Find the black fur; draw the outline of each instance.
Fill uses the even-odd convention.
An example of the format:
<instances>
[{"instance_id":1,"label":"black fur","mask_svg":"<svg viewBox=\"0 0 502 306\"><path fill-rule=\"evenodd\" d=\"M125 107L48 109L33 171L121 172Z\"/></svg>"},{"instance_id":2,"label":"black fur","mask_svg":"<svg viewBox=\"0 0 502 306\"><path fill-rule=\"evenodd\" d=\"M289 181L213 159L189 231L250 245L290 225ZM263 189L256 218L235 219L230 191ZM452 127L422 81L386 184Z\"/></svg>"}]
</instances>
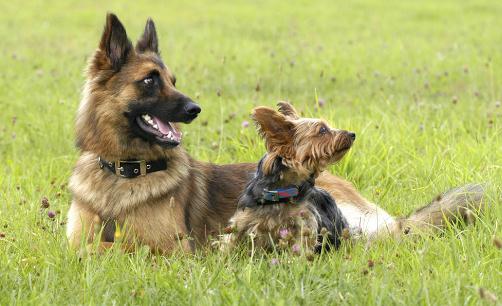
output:
<instances>
[{"instance_id":1,"label":"black fur","mask_svg":"<svg viewBox=\"0 0 502 306\"><path fill-rule=\"evenodd\" d=\"M320 234L321 229L325 227L328 232L327 243L325 247L328 251L333 246L335 249L339 247L340 243L340 238L344 229L348 228L348 223L337 206L334 198L326 191L320 188L314 187L315 192L311 192L309 200L313 203L315 208L320 216L318 221L319 225L318 233ZM323 249L321 243L314 251L319 252ZM322 236L319 236L320 242L322 243Z\"/></svg>"},{"instance_id":2,"label":"black fur","mask_svg":"<svg viewBox=\"0 0 502 306\"><path fill-rule=\"evenodd\" d=\"M238 202L238 208L243 209L247 207L253 208L258 206L258 202L262 197L263 189L275 189L281 187L285 187L279 184L281 171L285 170L287 168L283 165L280 157L275 160L272 169L271 174L265 176L262 170L262 166L265 156L258 162L257 170L254 176L247 185ZM297 201L301 201L305 199L314 188L315 179L311 178L298 186L299 190Z\"/></svg>"},{"instance_id":3,"label":"black fur","mask_svg":"<svg viewBox=\"0 0 502 306\"><path fill-rule=\"evenodd\" d=\"M144 31L143 35L137 43L136 48L139 52L151 51L157 53L158 53L158 41L156 29L153 20L149 18L147 21Z\"/></svg>"},{"instance_id":4,"label":"black fur","mask_svg":"<svg viewBox=\"0 0 502 306\"><path fill-rule=\"evenodd\" d=\"M346 220L337 206L335 201L328 192L315 186L315 179L311 177L299 186L299 192L297 201L307 201L313 204L311 207L316 210L318 218L318 236L319 246L314 250L319 253L322 249L322 240L321 229L326 228L328 235L328 240L325 247L328 251L331 247L338 248L340 244L340 239L342 232L348 225ZM244 191L239 198L238 209L251 208L255 209L259 206L258 201L261 199L264 188L273 189L285 186L280 186L280 175L283 170L287 169L280 157L275 160L272 167L271 174L265 175L262 170L263 161L267 154L259 161L255 175L249 182Z\"/></svg>"},{"instance_id":5,"label":"black fur","mask_svg":"<svg viewBox=\"0 0 502 306\"><path fill-rule=\"evenodd\" d=\"M132 42L128 39L125 28L119 20L116 15L112 14L107 14L107 20L103 34L100 44L100 48L105 51L110 61L112 67L117 73L125 63L129 54L132 49Z\"/></svg>"}]
</instances>

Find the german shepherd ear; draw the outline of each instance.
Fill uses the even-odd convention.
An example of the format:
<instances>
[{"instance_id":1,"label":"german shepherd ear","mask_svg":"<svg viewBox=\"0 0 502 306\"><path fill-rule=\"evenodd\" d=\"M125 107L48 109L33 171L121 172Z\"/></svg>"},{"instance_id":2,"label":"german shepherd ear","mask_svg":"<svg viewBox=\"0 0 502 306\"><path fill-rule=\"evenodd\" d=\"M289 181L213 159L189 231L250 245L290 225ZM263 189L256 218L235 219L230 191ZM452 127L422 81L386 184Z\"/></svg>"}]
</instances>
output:
<instances>
[{"instance_id":1,"label":"german shepherd ear","mask_svg":"<svg viewBox=\"0 0 502 306\"><path fill-rule=\"evenodd\" d=\"M276 147L281 147L289 145L292 139L293 134L294 124L290 121L282 114L272 108L264 107L258 107L253 110L252 117L257 127L260 134L265 140L269 151L274 151ZM276 148L279 150L282 148Z\"/></svg>"},{"instance_id":2,"label":"german shepherd ear","mask_svg":"<svg viewBox=\"0 0 502 306\"><path fill-rule=\"evenodd\" d=\"M285 101L281 101L277 104L279 112L283 114L283 115L292 119L298 119L299 117L296 110L295 109L289 102Z\"/></svg>"},{"instance_id":3,"label":"german shepherd ear","mask_svg":"<svg viewBox=\"0 0 502 306\"><path fill-rule=\"evenodd\" d=\"M158 53L158 41L157 34L154 22L151 18L148 18L144 31L144 32L141 37L138 41L136 45L136 50L139 52L151 51L155 53Z\"/></svg>"},{"instance_id":4,"label":"german shepherd ear","mask_svg":"<svg viewBox=\"0 0 502 306\"><path fill-rule=\"evenodd\" d=\"M132 42L128 39L126 31L124 27L116 15L109 13L107 15L106 22L99 47L106 55L114 71L119 71L126 61L132 49Z\"/></svg>"}]
</instances>

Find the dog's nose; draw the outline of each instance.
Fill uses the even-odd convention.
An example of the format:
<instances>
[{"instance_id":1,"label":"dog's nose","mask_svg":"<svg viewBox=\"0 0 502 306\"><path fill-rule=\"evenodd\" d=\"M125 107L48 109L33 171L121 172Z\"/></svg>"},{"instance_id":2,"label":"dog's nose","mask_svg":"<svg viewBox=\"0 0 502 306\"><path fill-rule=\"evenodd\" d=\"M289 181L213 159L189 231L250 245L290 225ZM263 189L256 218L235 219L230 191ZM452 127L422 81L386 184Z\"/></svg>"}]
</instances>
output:
<instances>
[{"instance_id":1,"label":"dog's nose","mask_svg":"<svg viewBox=\"0 0 502 306\"><path fill-rule=\"evenodd\" d=\"M192 116L197 115L201 112L201 108L196 104L192 102L190 102L184 107L185 111L187 114Z\"/></svg>"},{"instance_id":2,"label":"dog's nose","mask_svg":"<svg viewBox=\"0 0 502 306\"><path fill-rule=\"evenodd\" d=\"M353 132L348 132L348 136L353 140L351 141L355 141L356 137L356 134Z\"/></svg>"}]
</instances>

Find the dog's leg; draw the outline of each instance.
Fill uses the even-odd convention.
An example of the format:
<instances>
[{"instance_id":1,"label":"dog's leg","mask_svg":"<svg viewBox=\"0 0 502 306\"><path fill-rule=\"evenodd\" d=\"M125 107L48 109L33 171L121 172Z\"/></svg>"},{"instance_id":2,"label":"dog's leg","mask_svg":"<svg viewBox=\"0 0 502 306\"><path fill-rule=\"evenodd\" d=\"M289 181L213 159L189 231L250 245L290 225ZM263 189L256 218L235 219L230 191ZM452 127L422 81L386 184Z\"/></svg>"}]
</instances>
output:
<instances>
[{"instance_id":1,"label":"dog's leg","mask_svg":"<svg viewBox=\"0 0 502 306\"><path fill-rule=\"evenodd\" d=\"M225 252L229 252L234 249L235 246L237 241L237 237L238 233L235 233L236 227L236 219L238 219L241 213L237 211L230 221L228 226L224 229L225 234L221 235L219 240L217 242L220 251Z\"/></svg>"},{"instance_id":2,"label":"dog's leg","mask_svg":"<svg viewBox=\"0 0 502 306\"><path fill-rule=\"evenodd\" d=\"M73 201L68 212L67 235L70 245L74 249L79 249L82 243L87 244L92 243L99 234L101 227L101 220L98 215L93 213L76 201Z\"/></svg>"},{"instance_id":3,"label":"dog's leg","mask_svg":"<svg viewBox=\"0 0 502 306\"><path fill-rule=\"evenodd\" d=\"M235 246L235 242L236 240L234 232L229 234L226 234L222 235L219 241L219 247L220 251L225 252L230 252Z\"/></svg>"},{"instance_id":4,"label":"dog's leg","mask_svg":"<svg viewBox=\"0 0 502 306\"><path fill-rule=\"evenodd\" d=\"M82 205L75 201L71 205L68 215L67 235L71 247L75 250L79 250L79 255L83 256L87 254L100 254L113 247L115 242L101 241L103 222L99 216L91 212ZM120 242L120 249L126 253L134 252L135 248L134 244L127 242ZM100 240L99 241L96 246L96 240Z\"/></svg>"},{"instance_id":5,"label":"dog's leg","mask_svg":"<svg viewBox=\"0 0 502 306\"><path fill-rule=\"evenodd\" d=\"M75 250L79 250L78 253L81 258L88 254L92 254L96 252L100 253L109 248L113 245L113 243L105 242L99 242L97 249L94 244L95 239L100 239L102 227L102 223L101 219L98 215L91 212L84 206L76 201L72 201L68 215L67 236L71 247Z\"/></svg>"},{"instance_id":6,"label":"dog's leg","mask_svg":"<svg viewBox=\"0 0 502 306\"><path fill-rule=\"evenodd\" d=\"M98 245L92 244L87 244L85 247L85 252L84 249L81 250L79 255L82 257L86 255L102 254L111 249L117 246L117 243L111 242L102 241L97 244ZM123 253L132 253L136 251L136 248L134 244L126 242L120 242L122 243L118 243L118 246ZM160 253L162 252L157 252L153 251L152 253Z\"/></svg>"}]
</instances>

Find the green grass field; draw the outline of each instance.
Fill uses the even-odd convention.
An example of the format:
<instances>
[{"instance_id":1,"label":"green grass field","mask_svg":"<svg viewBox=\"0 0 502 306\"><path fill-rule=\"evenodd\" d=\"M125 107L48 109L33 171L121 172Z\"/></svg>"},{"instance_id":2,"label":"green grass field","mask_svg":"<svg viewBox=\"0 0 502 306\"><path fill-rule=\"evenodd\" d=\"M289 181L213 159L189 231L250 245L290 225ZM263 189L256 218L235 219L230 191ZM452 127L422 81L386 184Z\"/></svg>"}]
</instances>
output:
<instances>
[{"instance_id":1,"label":"green grass field","mask_svg":"<svg viewBox=\"0 0 502 306\"><path fill-rule=\"evenodd\" d=\"M408 304L465 305L496 303L490 293L480 294L480 287L502 300L502 251L493 244L493 236L502 237L502 134L502 31L500 27L502 1L338 1L248 1L167 3L148 1L92 1L28 1L0 3L0 305L83 304L237 304L241 305L340 304ZM487 211L472 227L452 228L439 237L383 241L366 250L363 242L311 260L286 254L256 254L252 258L241 252L226 257L218 253L151 257L145 250L129 256L116 251L79 261L66 242L64 224L71 197L66 185L78 153L74 145L74 119L84 79L82 72L87 59L97 46L107 11L114 11L124 23L132 40L137 40L149 15L156 21L163 57L178 79L177 87L199 102L203 110L198 120L184 127L184 147L197 159L219 163L257 161L265 150L252 126L242 127L255 105L274 105L279 99L288 99L306 115L325 118L336 127L355 131L359 136L349 155L329 170L353 182L364 195L394 215L406 215L446 189L470 182L490 182ZM41 199L47 197L50 209L41 209ZM48 210L56 212L54 220L47 217Z\"/></svg>"}]
</instances>

